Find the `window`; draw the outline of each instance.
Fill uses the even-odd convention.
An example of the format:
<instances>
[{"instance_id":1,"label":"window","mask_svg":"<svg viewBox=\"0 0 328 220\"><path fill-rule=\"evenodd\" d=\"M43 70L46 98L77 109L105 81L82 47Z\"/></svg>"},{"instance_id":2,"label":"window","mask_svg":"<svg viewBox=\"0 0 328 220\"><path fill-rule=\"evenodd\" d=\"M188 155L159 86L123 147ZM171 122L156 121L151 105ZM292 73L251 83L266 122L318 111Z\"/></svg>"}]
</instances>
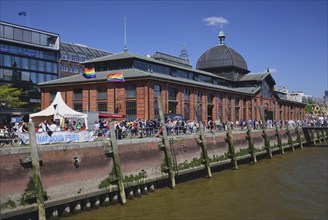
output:
<instances>
[{"instance_id":1,"label":"window","mask_svg":"<svg viewBox=\"0 0 328 220\"><path fill-rule=\"evenodd\" d=\"M175 100L178 98L176 98L178 93L178 89L173 87L168 87L168 95L169 95L168 99L171 100Z\"/></svg>"},{"instance_id":2,"label":"window","mask_svg":"<svg viewBox=\"0 0 328 220\"><path fill-rule=\"evenodd\" d=\"M44 46L47 46L48 41L47 43L47 37L48 39L47 35L43 34L40 34L40 44Z\"/></svg>"},{"instance_id":3,"label":"window","mask_svg":"<svg viewBox=\"0 0 328 220\"><path fill-rule=\"evenodd\" d=\"M154 95L155 99L159 96L161 96L161 86L156 84L154 86Z\"/></svg>"},{"instance_id":4,"label":"window","mask_svg":"<svg viewBox=\"0 0 328 220\"><path fill-rule=\"evenodd\" d=\"M202 104L197 104L196 112L196 116L197 120L199 120L200 121L202 117Z\"/></svg>"},{"instance_id":5,"label":"window","mask_svg":"<svg viewBox=\"0 0 328 220\"><path fill-rule=\"evenodd\" d=\"M107 111L107 103L105 102L98 102L97 107L98 107L98 111Z\"/></svg>"},{"instance_id":6,"label":"window","mask_svg":"<svg viewBox=\"0 0 328 220\"><path fill-rule=\"evenodd\" d=\"M202 91L197 91L197 102L200 103L202 102Z\"/></svg>"},{"instance_id":7,"label":"window","mask_svg":"<svg viewBox=\"0 0 328 220\"><path fill-rule=\"evenodd\" d=\"M222 101L223 97L222 94L218 94L218 105L222 105Z\"/></svg>"},{"instance_id":8,"label":"window","mask_svg":"<svg viewBox=\"0 0 328 220\"><path fill-rule=\"evenodd\" d=\"M136 105L136 101L127 101L126 104L126 118L127 122L131 122L135 120L136 120L136 111L137 113Z\"/></svg>"},{"instance_id":9,"label":"window","mask_svg":"<svg viewBox=\"0 0 328 220\"><path fill-rule=\"evenodd\" d=\"M125 87L126 93L126 98L136 98L136 86L131 84L130 84Z\"/></svg>"},{"instance_id":10,"label":"window","mask_svg":"<svg viewBox=\"0 0 328 220\"><path fill-rule=\"evenodd\" d=\"M82 89L78 88L73 90L74 96L74 101L81 100L82 100Z\"/></svg>"},{"instance_id":11,"label":"window","mask_svg":"<svg viewBox=\"0 0 328 220\"><path fill-rule=\"evenodd\" d=\"M32 32L27 30L23 30L23 41L26 42L31 43L32 41Z\"/></svg>"},{"instance_id":12,"label":"window","mask_svg":"<svg viewBox=\"0 0 328 220\"><path fill-rule=\"evenodd\" d=\"M74 103L73 107L74 109L75 110L79 112L82 112L82 103Z\"/></svg>"},{"instance_id":13,"label":"window","mask_svg":"<svg viewBox=\"0 0 328 220\"><path fill-rule=\"evenodd\" d=\"M22 68L25 69L29 69L29 59L26 58L22 58Z\"/></svg>"},{"instance_id":14,"label":"window","mask_svg":"<svg viewBox=\"0 0 328 220\"><path fill-rule=\"evenodd\" d=\"M184 116L185 120L189 120L190 118L190 104L189 103L185 103L184 106Z\"/></svg>"},{"instance_id":15,"label":"window","mask_svg":"<svg viewBox=\"0 0 328 220\"><path fill-rule=\"evenodd\" d=\"M154 103L154 118L158 118L160 117L159 114L158 102L157 97L160 97L161 95L161 86L156 84L154 86L154 100L155 98Z\"/></svg>"},{"instance_id":16,"label":"window","mask_svg":"<svg viewBox=\"0 0 328 220\"><path fill-rule=\"evenodd\" d=\"M16 28L14 28L14 40L21 41L23 40L23 33L22 29Z\"/></svg>"},{"instance_id":17,"label":"window","mask_svg":"<svg viewBox=\"0 0 328 220\"><path fill-rule=\"evenodd\" d=\"M38 61L38 70L41 71L45 71L45 61Z\"/></svg>"},{"instance_id":18,"label":"window","mask_svg":"<svg viewBox=\"0 0 328 220\"><path fill-rule=\"evenodd\" d=\"M213 93L209 93L207 94L208 104L213 104L214 94Z\"/></svg>"},{"instance_id":19,"label":"window","mask_svg":"<svg viewBox=\"0 0 328 220\"><path fill-rule=\"evenodd\" d=\"M21 76L21 80L24 81L29 81L30 79L30 73L29 72L25 72L23 71Z\"/></svg>"},{"instance_id":20,"label":"window","mask_svg":"<svg viewBox=\"0 0 328 220\"><path fill-rule=\"evenodd\" d=\"M99 87L97 90L97 96L98 100L107 100L107 88L105 87ZM107 107L106 108L107 110Z\"/></svg>"},{"instance_id":21,"label":"window","mask_svg":"<svg viewBox=\"0 0 328 220\"><path fill-rule=\"evenodd\" d=\"M14 34L13 27L5 26L4 27L4 37L9 39L13 39L13 34L14 36L13 32Z\"/></svg>"},{"instance_id":22,"label":"window","mask_svg":"<svg viewBox=\"0 0 328 220\"><path fill-rule=\"evenodd\" d=\"M190 90L186 88L185 90L184 88L184 101L190 101Z\"/></svg>"},{"instance_id":23,"label":"window","mask_svg":"<svg viewBox=\"0 0 328 220\"><path fill-rule=\"evenodd\" d=\"M37 68L37 61L33 59L30 59L30 69L32 70L36 70Z\"/></svg>"},{"instance_id":24,"label":"window","mask_svg":"<svg viewBox=\"0 0 328 220\"><path fill-rule=\"evenodd\" d=\"M53 101L55 98L58 90L51 90L50 93L50 101Z\"/></svg>"},{"instance_id":25,"label":"window","mask_svg":"<svg viewBox=\"0 0 328 220\"><path fill-rule=\"evenodd\" d=\"M40 44L40 34L38 33L32 32L32 43L35 44Z\"/></svg>"}]
</instances>

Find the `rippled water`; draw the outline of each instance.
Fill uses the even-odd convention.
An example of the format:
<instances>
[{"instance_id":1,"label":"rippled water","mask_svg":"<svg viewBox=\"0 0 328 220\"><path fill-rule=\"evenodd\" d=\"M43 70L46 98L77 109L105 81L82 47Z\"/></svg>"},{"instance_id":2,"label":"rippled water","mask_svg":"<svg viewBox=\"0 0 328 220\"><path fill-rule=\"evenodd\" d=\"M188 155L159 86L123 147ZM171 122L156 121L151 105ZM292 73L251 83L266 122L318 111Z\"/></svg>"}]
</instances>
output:
<instances>
[{"instance_id":1,"label":"rippled water","mask_svg":"<svg viewBox=\"0 0 328 220\"><path fill-rule=\"evenodd\" d=\"M99 208L64 219L134 219L180 219L276 219L328 219L328 183L327 158L328 146L320 147L307 147L302 150L298 149L294 152L287 152L283 155L274 155L273 159L260 159L257 164L253 165L244 164L239 166L239 170L225 170L214 173L211 179L205 178L197 179L178 184L174 190L167 187L158 189L153 193L131 200L125 206L117 205Z\"/></svg>"}]
</instances>

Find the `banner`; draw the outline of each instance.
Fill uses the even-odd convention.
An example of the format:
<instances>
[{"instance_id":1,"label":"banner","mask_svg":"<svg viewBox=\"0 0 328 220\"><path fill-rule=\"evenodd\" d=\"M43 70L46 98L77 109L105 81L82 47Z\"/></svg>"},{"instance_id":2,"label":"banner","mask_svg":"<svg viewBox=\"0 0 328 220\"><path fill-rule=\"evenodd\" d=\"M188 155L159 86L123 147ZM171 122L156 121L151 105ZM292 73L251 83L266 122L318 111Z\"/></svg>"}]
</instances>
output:
<instances>
[{"instance_id":1,"label":"banner","mask_svg":"<svg viewBox=\"0 0 328 220\"><path fill-rule=\"evenodd\" d=\"M38 145L46 144L59 143L81 142L95 141L94 131L85 131L75 132L65 131L61 131L59 132L53 132L51 136L48 135L47 132L36 133L36 141ZM27 145L29 144L29 134L27 133L20 133L18 132L16 133L19 138L21 138L22 142Z\"/></svg>"}]
</instances>

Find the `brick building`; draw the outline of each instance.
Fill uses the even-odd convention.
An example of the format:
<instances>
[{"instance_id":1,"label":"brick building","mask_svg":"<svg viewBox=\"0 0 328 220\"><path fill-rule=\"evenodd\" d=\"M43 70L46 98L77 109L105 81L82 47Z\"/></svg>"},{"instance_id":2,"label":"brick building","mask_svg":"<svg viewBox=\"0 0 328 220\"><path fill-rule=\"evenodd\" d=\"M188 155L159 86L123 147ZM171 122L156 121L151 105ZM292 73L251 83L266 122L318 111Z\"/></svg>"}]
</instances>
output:
<instances>
[{"instance_id":1,"label":"brick building","mask_svg":"<svg viewBox=\"0 0 328 220\"><path fill-rule=\"evenodd\" d=\"M199 59L194 70L185 59L158 52L151 57L137 55L126 51L83 62L84 67L95 67L97 78L87 79L80 75L76 75L39 84L42 94L42 108L46 108L51 102L57 91L61 92L63 98L69 106L78 111L89 112L96 112L103 111L124 114L127 121L132 121L138 118L145 119L151 119L158 118L157 96L161 96L164 114L182 114L186 120L215 120L219 119L224 122L246 120L251 119L260 120L259 105L263 106L267 118L275 120L295 120L304 118L304 103L292 101L278 95L274 90L275 81L269 72L251 74L243 57L234 50L226 46L224 42L225 38L223 31L219 33L220 44L206 51ZM126 82L114 83L107 82L108 74L122 72Z\"/></svg>"}]
</instances>

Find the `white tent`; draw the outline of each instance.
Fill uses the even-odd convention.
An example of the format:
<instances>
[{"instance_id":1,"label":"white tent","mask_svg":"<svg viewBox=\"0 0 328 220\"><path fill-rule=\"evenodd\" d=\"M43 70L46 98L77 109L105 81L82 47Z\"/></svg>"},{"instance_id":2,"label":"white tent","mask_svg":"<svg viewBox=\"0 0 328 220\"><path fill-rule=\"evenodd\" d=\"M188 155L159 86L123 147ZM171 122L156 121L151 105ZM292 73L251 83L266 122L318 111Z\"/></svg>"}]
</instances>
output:
<instances>
[{"instance_id":1,"label":"white tent","mask_svg":"<svg viewBox=\"0 0 328 220\"><path fill-rule=\"evenodd\" d=\"M53 119L55 120L60 118L61 122L67 118L82 119L84 119L84 122L87 127L88 123L87 122L88 118L87 114L82 113L74 110L69 107L63 100L60 92L57 92L56 96L52 103L45 109L39 112L31 114L29 116L32 121L39 123L46 119Z\"/></svg>"}]
</instances>

